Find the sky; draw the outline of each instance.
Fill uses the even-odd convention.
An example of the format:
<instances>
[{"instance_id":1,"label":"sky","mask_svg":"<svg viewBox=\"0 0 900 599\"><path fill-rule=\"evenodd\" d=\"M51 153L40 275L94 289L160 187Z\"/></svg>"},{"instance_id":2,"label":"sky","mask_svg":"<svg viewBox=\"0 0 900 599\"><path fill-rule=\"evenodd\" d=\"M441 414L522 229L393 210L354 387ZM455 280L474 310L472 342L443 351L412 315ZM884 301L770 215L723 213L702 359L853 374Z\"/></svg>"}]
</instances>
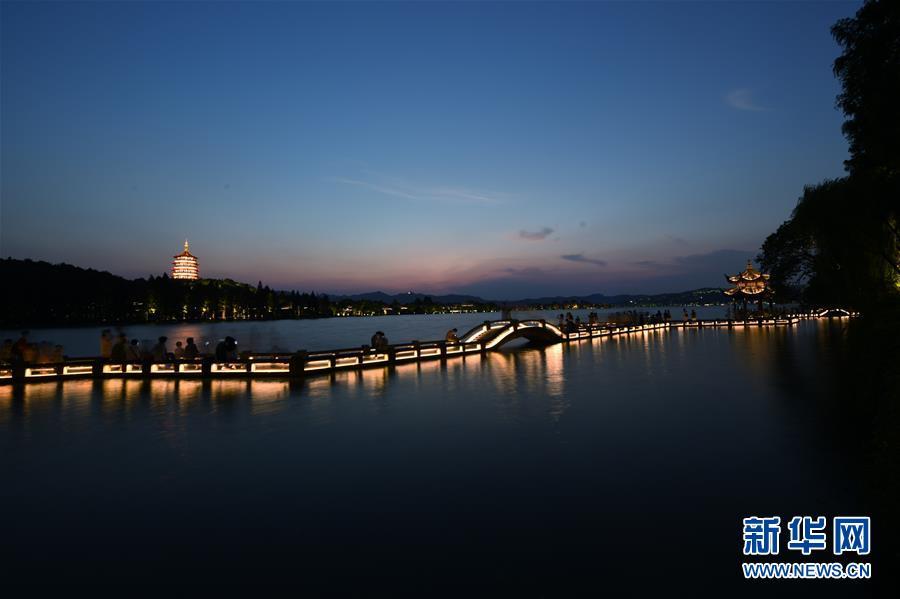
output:
<instances>
[{"instance_id":1,"label":"sky","mask_svg":"<svg viewBox=\"0 0 900 599\"><path fill-rule=\"evenodd\" d=\"M842 175L847 151L835 98L840 89L830 69L840 50L829 34L832 23L857 11L859 2L634 2L474 2L156 2L1 3L0 13L0 255L69 263L135 278L162 274L188 238L204 276L328 293L387 292L469 293L495 299L599 293L655 293L725 285L723 273L739 271L792 210L805 185Z\"/></svg>"}]
</instances>

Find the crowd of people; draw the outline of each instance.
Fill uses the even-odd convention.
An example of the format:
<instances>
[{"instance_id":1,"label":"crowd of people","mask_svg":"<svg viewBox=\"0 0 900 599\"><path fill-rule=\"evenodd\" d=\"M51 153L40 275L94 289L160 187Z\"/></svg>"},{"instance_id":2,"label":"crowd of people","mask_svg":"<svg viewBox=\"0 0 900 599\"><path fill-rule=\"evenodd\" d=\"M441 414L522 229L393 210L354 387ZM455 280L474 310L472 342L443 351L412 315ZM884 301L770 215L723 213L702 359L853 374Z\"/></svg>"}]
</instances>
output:
<instances>
[{"instance_id":1,"label":"crowd of people","mask_svg":"<svg viewBox=\"0 0 900 599\"><path fill-rule=\"evenodd\" d=\"M183 341L176 341L170 351L168 337L160 335L155 343L148 340L130 339L123 330L114 335L109 329L105 329L100 333L99 346L99 354L102 359L113 363L134 362L146 362L191 361L208 356L200 348L192 337L188 337ZM61 363L65 358L63 346L46 341L30 342L28 331L23 331L17 341L5 339L0 347L0 363L48 364ZM218 342L211 355L218 361L224 362L238 360L237 341L229 336Z\"/></svg>"},{"instance_id":2,"label":"crowd of people","mask_svg":"<svg viewBox=\"0 0 900 599\"><path fill-rule=\"evenodd\" d=\"M176 361L193 361L199 358L208 357L198 346L193 337L188 337L183 341L176 341L170 352L168 343L169 339L165 336L160 336L155 344L146 341L142 342L136 339L128 340L126 333L122 330L114 339L109 330L105 330L101 333L100 346L100 356L112 362L124 362L147 361L159 362ZM232 336L226 336L223 340L219 341L215 347L212 355L217 361L224 362L238 360L237 342Z\"/></svg>"},{"instance_id":3,"label":"crowd of people","mask_svg":"<svg viewBox=\"0 0 900 599\"><path fill-rule=\"evenodd\" d=\"M24 330L15 342L11 339L5 339L0 347L0 362L6 362L45 363L50 364L64 361L63 346L48 341L32 342L28 340L29 332Z\"/></svg>"},{"instance_id":4,"label":"crowd of people","mask_svg":"<svg viewBox=\"0 0 900 599\"><path fill-rule=\"evenodd\" d=\"M672 313L667 309L665 310L658 310L654 313L646 311L630 310L606 314L602 324L621 325L637 325L666 323L672 321ZM598 313L594 312L590 313L585 324L580 317L574 317L570 312L565 314L558 314L558 326L564 333L575 333L585 325L594 326L601 324ZM681 319L686 322L693 322L698 319L696 310L691 309L689 313L685 307Z\"/></svg>"},{"instance_id":5,"label":"crowd of people","mask_svg":"<svg viewBox=\"0 0 900 599\"><path fill-rule=\"evenodd\" d=\"M193 337L187 337L184 342L177 341L171 352L169 349L167 336L159 336L155 345L151 342L134 339L129 340L125 332L121 331L115 336L107 329L101 332L100 343L100 357L111 362L128 362L149 361L160 362L178 360L193 360L203 356Z\"/></svg>"},{"instance_id":6,"label":"crowd of people","mask_svg":"<svg viewBox=\"0 0 900 599\"><path fill-rule=\"evenodd\" d=\"M178 340L170 350L168 337L160 335L155 343L148 340L129 339L124 330L114 334L107 328L101 332L99 343L100 358L114 363L133 362L152 362L191 361L210 356L220 362L238 360L237 341L229 335L218 342L212 352L201 350L193 337L188 337L183 341ZM594 327L603 324L614 325L639 325L670 322L673 314L667 309L655 313L631 310L606 314L602 323L597 312L590 312L586 321L570 312L558 315L558 326L564 333L574 333L586 326ZM44 341L34 343L28 340L29 332L24 330L18 340L6 339L0 347L0 362L9 363L17 362L38 364L63 362L65 358L62 345ZM390 343L383 331L376 331L371 338L371 348L376 351L386 351ZM459 344L458 328L452 328L445 333L445 342L449 344ZM697 321L696 310L684 308L681 319L686 322ZM511 311L505 309L505 316L511 316ZM203 348L208 349L209 343L205 343Z\"/></svg>"}]
</instances>

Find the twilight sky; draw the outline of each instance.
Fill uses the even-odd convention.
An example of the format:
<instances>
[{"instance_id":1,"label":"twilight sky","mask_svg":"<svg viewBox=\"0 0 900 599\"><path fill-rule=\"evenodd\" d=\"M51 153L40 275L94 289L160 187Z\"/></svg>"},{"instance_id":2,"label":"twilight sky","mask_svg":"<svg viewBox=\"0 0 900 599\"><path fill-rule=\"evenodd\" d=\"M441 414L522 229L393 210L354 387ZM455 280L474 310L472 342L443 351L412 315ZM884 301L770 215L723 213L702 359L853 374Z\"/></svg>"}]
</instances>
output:
<instances>
[{"instance_id":1,"label":"twilight sky","mask_svg":"<svg viewBox=\"0 0 900 599\"><path fill-rule=\"evenodd\" d=\"M739 270L791 211L805 184L840 175L846 152L831 65L839 51L828 31L835 19L855 13L859 2L663 3L402 2L25 3L0 4L0 255L77 264L131 277L163 273L187 236L204 275L303 290L334 292L390 291L465 292L495 298L566 294L676 291L724 284L722 273Z\"/></svg>"}]
</instances>

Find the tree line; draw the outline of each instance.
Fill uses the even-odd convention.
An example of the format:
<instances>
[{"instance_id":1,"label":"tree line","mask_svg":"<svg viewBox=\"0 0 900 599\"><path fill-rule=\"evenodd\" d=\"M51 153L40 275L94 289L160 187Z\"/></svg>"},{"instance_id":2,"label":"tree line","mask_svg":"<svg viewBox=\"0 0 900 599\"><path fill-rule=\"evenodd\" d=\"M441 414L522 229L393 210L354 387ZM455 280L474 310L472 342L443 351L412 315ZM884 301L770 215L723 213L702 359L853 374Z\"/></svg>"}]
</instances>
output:
<instances>
[{"instance_id":1,"label":"tree line","mask_svg":"<svg viewBox=\"0 0 900 599\"><path fill-rule=\"evenodd\" d=\"M818 305L833 304L873 313L887 311L896 306L900 290L900 141L900 2L867 1L853 17L839 20L832 28L832 34L842 49L842 54L834 61L833 70L842 87L836 103L846 116L842 130L849 144L849 158L845 162L845 176L806 186L790 218L765 240L758 259L763 269L771 273L771 282L780 301L795 299Z\"/></svg>"},{"instance_id":2,"label":"tree line","mask_svg":"<svg viewBox=\"0 0 900 599\"><path fill-rule=\"evenodd\" d=\"M371 300L333 299L324 294L274 290L260 282L255 286L227 279L175 280L166 275L131 280L105 272L63 264L7 258L0 261L0 277L9 283L6 293L0 294L0 326L9 327L64 324L78 324L277 319L282 318L317 318L347 315L422 314L446 311L446 307L426 297L404 306ZM481 304L471 307L480 311L495 310L495 305Z\"/></svg>"}]
</instances>

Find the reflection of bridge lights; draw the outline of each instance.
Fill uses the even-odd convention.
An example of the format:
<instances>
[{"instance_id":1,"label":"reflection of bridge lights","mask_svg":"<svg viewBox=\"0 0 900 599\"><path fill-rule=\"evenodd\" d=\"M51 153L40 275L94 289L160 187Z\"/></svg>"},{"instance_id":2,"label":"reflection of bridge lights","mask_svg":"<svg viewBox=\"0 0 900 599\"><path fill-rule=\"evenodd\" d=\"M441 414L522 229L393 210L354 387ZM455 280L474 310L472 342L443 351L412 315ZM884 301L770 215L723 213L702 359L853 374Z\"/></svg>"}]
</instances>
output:
<instances>
[{"instance_id":1,"label":"reflection of bridge lights","mask_svg":"<svg viewBox=\"0 0 900 599\"><path fill-rule=\"evenodd\" d=\"M251 415L259 415L274 414L284 409L289 395L289 383L282 381L252 381L249 386L248 395L250 401Z\"/></svg>"},{"instance_id":2,"label":"reflection of bridge lights","mask_svg":"<svg viewBox=\"0 0 900 599\"><path fill-rule=\"evenodd\" d=\"M543 353L545 370L544 377L546 384L545 391L548 396L558 398L563 396L565 388L564 357L563 345L555 345L544 349ZM562 415L565 406L555 405L551 413L556 418Z\"/></svg>"},{"instance_id":3,"label":"reflection of bridge lights","mask_svg":"<svg viewBox=\"0 0 900 599\"><path fill-rule=\"evenodd\" d=\"M176 398L176 388L177 382L170 379L158 379L149 382L149 393L152 405L157 408L165 408L170 398Z\"/></svg>"},{"instance_id":4,"label":"reflection of bridge lights","mask_svg":"<svg viewBox=\"0 0 900 599\"><path fill-rule=\"evenodd\" d=\"M359 371L359 384L369 393L379 396L383 395L385 389L390 375L388 368L373 368Z\"/></svg>"},{"instance_id":5,"label":"reflection of bridge lights","mask_svg":"<svg viewBox=\"0 0 900 599\"><path fill-rule=\"evenodd\" d=\"M416 364L441 357L454 358L460 357L473 358L484 351L496 349L509 341L521 337L537 340L573 342L588 339L639 334L644 338L656 331L670 331L681 337L685 331L713 327L723 327L736 332L748 327L754 328L793 324L801 320L818 318L839 313L841 318L853 317L854 313L835 308L781 318L770 318L742 321L714 320L625 325L582 326L577 332L565 333L552 324L540 320L498 321L479 326L463 336L465 340L481 339L477 341L446 345L442 342L407 343L392 346L393 354L358 350L338 350L310 353L303 367L308 372L329 371L333 373L340 371L354 372L361 367L376 367L390 362L393 356L397 364ZM271 353L253 355L250 362L212 363L210 369L211 374L225 378L244 378L254 374L290 375L292 354ZM104 364L103 373L111 377L144 374L182 380L202 374L203 369L199 363L156 363L148 366L149 372L145 374L141 364L119 364ZM91 378L95 367L91 360L75 359L60 365L30 365L16 376L24 375L25 381L35 381L70 378ZM0 382L10 382L13 372L9 366L0 365Z\"/></svg>"},{"instance_id":6,"label":"reflection of bridge lights","mask_svg":"<svg viewBox=\"0 0 900 599\"><path fill-rule=\"evenodd\" d=\"M182 380L177 382L176 393L179 412L186 412L201 397L204 382L196 380Z\"/></svg>"},{"instance_id":7,"label":"reflection of bridge lights","mask_svg":"<svg viewBox=\"0 0 900 599\"><path fill-rule=\"evenodd\" d=\"M442 368L442 363L438 360L431 360L427 361L423 361L416 364L416 370L417 378L421 379L423 375L429 375L440 372Z\"/></svg>"}]
</instances>

